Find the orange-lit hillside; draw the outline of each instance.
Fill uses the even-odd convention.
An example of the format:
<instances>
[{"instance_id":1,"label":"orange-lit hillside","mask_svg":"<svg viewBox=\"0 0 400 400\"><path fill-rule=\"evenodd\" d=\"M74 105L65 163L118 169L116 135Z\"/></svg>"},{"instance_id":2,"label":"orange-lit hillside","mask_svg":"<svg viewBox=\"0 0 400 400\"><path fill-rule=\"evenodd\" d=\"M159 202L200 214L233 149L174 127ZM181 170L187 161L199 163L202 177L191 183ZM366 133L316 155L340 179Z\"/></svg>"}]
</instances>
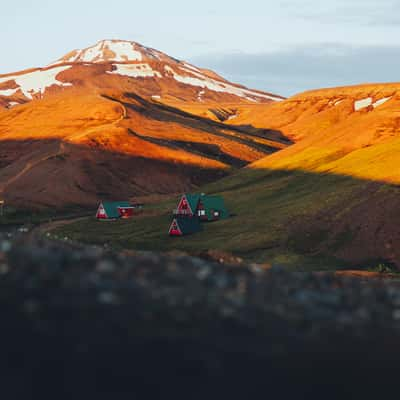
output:
<instances>
[{"instance_id":1,"label":"orange-lit hillside","mask_svg":"<svg viewBox=\"0 0 400 400\"><path fill-rule=\"evenodd\" d=\"M199 68L133 42L106 40L86 49L73 51L49 66L0 76L0 196L18 206L46 206L93 205L101 198L130 198L137 195L156 193L176 193L226 175L233 168L239 168L287 146L290 142L283 135L247 127L229 127L210 119L189 114L181 108L168 106L168 102L208 104L271 104L282 97L246 88L227 81L213 72Z\"/></svg>"},{"instance_id":2,"label":"orange-lit hillside","mask_svg":"<svg viewBox=\"0 0 400 400\"><path fill-rule=\"evenodd\" d=\"M375 266L381 263L391 263L400 266L400 141L400 84L378 84L313 91L304 93L277 104L263 108L256 106L233 121L239 124L247 123L279 131L294 140L295 144L279 152L257 161L235 176L226 179L219 187L241 212L251 230L238 232L234 226L229 228L240 237L241 243L225 243L231 248L241 249L245 254L261 248L274 256L283 254L294 263L299 255L311 257L334 257L336 265L343 266L349 263L362 267ZM242 208L240 204L250 204L255 217ZM280 255L276 262L282 262Z\"/></svg>"},{"instance_id":3,"label":"orange-lit hillside","mask_svg":"<svg viewBox=\"0 0 400 400\"><path fill-rule=\"evenodd\" d=\"M253 136L239 129L230 129L221 124L186 114L144 99L136 95L111 92L104 94L89 94L82 90L72 90L51 96L0 112L0 194L11 202L23 205L45 206L50 205L64 206L74 204L85 205L94 204L99 198L115 196L121 198L150 193L174 193L214 180L227 174L231 168L241 167L287 145L283 137L281 142Z\"/></svg>"},{"instance_id":4,"label":"orange-lit hillside","mask_svg":"<svg viewBox=\"0 0 400 400\"><path fill-rule=\"evenodd\" d=\"M252 121L257 126L267 126L280 131L298 143L294 146L268 159L255 163L255 167L297 168L309 171L337 173L366 179L383 181L389 183L400 183L400 169L398 165L398 152L400 148L399 121L400 99L400 84L383 84L379 85L366 85L308 92L294 97L280 104L272 105L267 112L259 112L255 115L244 115L240 118Z\"/></svg>"}]
</instances>

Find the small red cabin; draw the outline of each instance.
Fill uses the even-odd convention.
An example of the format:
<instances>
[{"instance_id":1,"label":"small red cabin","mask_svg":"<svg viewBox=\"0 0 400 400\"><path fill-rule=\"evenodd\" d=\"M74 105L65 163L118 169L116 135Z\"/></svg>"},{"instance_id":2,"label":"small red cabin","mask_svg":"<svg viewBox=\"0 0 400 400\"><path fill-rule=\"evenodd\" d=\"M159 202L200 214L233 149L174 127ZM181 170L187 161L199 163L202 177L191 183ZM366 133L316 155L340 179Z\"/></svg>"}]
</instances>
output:
<instances>
[{"instance_id":1,"label":"small red cabin","mask_svg":"<svg viewBox=\"0 0 400 400\"><path fill-rule=\"evenodd\" d=\"M125 219L130 218L134 216L134 212L135 208L131 206L132 207L118 207L118 211L120 215L121 218Z\"/></svg>"},{"instance_id":2,"label":"small red cabin","mask_svg":"<svg viewBox=\"0 0 400 400\"><path fill-rule=\"evenodd\" d=\"M174 219L170 227L169 234L171 236L182 236L183 234L180 228L179 227L178 223L176 219Z\"/></svg>"},{"instance_id":3,"label":"small red cabin","mask_svg":"<svg viewBox=\"0 0 400 400\"><path fill-rule=\"evenodd\" d=\"M169 233L170 236L183 236L195 233L201 231L202 227L198 218L197 217L177 216L173 220L170 226Z\"/></svg>"},{"instance_id":4,"label":"small red cabin","mask_svg":"<svg viewBox=\"0 0 400 400\"><path fill-rule=\"evenodd\" d=\"M113 220L123 218L121 219L125 219L133 217L136 207L128 202L102 202L99 206L96 214L96 218L102 220L107 220L111 219Z\"/></svg>"},{"instance_id":5,"label":"small red cabin","mask_svg":"<svg viewBox=\"0 0 400 400\"><path fill-rule=\"evenodd\" d=\"M195 213L198 200L191 195L182 195L181 199L175 212L176 215L187 216L193 216Z\"/></svg>"}]
</instances>

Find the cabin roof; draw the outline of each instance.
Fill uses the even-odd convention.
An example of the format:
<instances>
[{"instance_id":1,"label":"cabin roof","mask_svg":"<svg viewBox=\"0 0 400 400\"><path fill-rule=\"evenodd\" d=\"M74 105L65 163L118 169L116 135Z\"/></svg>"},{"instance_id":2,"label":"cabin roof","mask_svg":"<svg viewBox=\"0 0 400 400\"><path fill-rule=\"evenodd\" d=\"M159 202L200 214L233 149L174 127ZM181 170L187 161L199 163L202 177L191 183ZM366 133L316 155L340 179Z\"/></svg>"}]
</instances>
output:
<instances>
[{"instance_id":1,"label":"cabin roof","mask_svg":"<svg viewBox=\"0 0 400 400\"><path fill-rule=\"evenodd\" d=\"M119 218L120 216L118 209L119 208L125 208L132 207L131 203L126 201L116 201L112 202L103 202L101 203L103 206L106 212L108 218Z\"/></svg>"},{"instance_id":2,"label":"cabin roof","mask_svg":"<svg viewBox=\"0 0 400 400\"><path fill-rule=\"evenodd\" d=\"M209 196L205 195L200 197L200 200L202 203L206 212L207 216L209 219L213 219L214 216L212 215L213 211L218 211L220 214L220 218L227 218L229 215L228 210L226 209L223 197L219 196Z\"/></svg>"},{"instance_id":3,"label":"cabin roof","mask_svg":"<svg viewBox=\"0 0 400 400\"><path fill-rule=\"evenodd\" d=\"M202 196L200 199L206 209L207 208L221 210L225 209L224 199L222 197L218 196Z\"/></svg>"},{"instance_id":4,"label":"cabin roof","mask_svg":"<svg viewBox=\"0 0 400 400\"><path fill-rule=\"evenodd\" d=\"M207 216L210 220L214 218L213 213L213 211L218 211L220 214L220 218L227 218L229 215L228 211L225 206L224 198L221 196L215 196L199 195L199 200L203 205L204 209L206 212ZM197 209L197 204L196 207Z\"/></svg>"},{"instance_id":5,"label":"cabin roof","mask_svg":"<svg viewBox=\"0 0 400 400\"><path fill-rule=\"evenodd\" d=\"M203 194L185 194L186 199L189 204L191 209L194 214L198 207L200 200L203 205L208 219L214 219L213 211L218 211L220 214L220 218L225 218L229 217L229 213L225 205L223 197L217 195L211 196Z\"/></svg>"},{"instance_id":6,"label":"cabin roof","mask_svg":"<svg viewBox=\"0 0 400 400\"><path fill-rule=\"evenodd\" d=\"M184 216L176 216L175 219L183 235L184 234L189 234L201 231L202 230L202 226L198 218L194 217L192 218Z\"/></svg>"},{"instance_id":7,"label":"cabin roof","mask_svg":"<svg viewBox=\"0 0 400 400\"><path fill-rule=\"evenodd\" d=\"M186 199L193 213L195 213L201 196L200 194L185 194Z\"/></svg>"}]
</instances>

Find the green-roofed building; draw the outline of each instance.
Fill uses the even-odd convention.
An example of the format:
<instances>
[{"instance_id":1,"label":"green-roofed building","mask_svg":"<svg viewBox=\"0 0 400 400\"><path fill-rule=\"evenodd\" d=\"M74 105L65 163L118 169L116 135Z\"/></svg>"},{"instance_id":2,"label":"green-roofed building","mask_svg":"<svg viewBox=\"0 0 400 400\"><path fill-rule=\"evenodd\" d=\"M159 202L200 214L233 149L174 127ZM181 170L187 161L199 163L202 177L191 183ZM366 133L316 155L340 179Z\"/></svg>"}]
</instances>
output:
<instances>
[{"instance_id":1,"label":"green-roofed building","mask_svg":"<svg viewBox=\"0 0 400 400\"><path fill-rule=\"evenodd\" d=\"M214 221L227 218L229 217L229 213L225 205L224 200L221 196L210 196L203 194L184 194L180 200L177 209L175 210L175 214L181 216L186 216L190 217L197 216L202 221Z\"/></svg>"},{"instance_id":2,"label":"green-roofed building","mask_svg":"<svg viewBox=\"0 0 400 400\"><path fill-rule=\"evenodd\" d=\"M202 230L202 226L199 219L195 216L190 217L188 216L184 216L176 215L173 220L170 226L169 233L170 236L181 236L193 234L198 232Z\"/></svg>"},{"instance_id":3,"label":"green-roofed building","mask_svg":"<svg viewBox=\"0 0 400 400\"><path fill-rule=\"evenodd\" d=\"M224 199L220 196L200 196L200 198L197 207L197 214L201 221L214 221L222 219L225 219L229 217L229 213L225 206Z\"/></svg>"},{"instance_id":4,"label":"green-roofed building","mask_svg":"<svg viewBox=\"0 0 400 400\"><path fill-rule=\"evenodd\" d=\"M129 202L125 201L115 201L113 202L102 202L99 206L96 214L96 218L100 220L104 220L125 218L129 218L133 216L135 207Z\"/></svg>"}]
</instances>

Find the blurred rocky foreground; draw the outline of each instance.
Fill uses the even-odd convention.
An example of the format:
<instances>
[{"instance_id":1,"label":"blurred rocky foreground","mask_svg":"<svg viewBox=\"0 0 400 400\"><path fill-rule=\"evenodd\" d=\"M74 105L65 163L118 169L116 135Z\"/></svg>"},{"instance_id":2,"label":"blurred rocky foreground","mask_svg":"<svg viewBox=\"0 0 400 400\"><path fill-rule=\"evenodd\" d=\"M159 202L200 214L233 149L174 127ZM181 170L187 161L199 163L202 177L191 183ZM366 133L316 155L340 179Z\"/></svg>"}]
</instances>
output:
<instances>
[{"instance_id":1,"label":"blurred rocky foreground","mask_svg":"<svg viewBox=\"0 0 400 400\"><path fill-rule=\"evenodd\" d=\"M74 246L21 236L15 239L0 238L0 313L1 317L0 344L1 399L41 399L51 395L55 399L125 399L285 398L308 399L379 398L397 387L397 373L400 357L400 284L395 280L365 279L327 274L292 273L276 268L267 271L257 266L229 266L184 256L163 256L155 254L113 254L97 248Z\"/></svg>"}]
</instances>

